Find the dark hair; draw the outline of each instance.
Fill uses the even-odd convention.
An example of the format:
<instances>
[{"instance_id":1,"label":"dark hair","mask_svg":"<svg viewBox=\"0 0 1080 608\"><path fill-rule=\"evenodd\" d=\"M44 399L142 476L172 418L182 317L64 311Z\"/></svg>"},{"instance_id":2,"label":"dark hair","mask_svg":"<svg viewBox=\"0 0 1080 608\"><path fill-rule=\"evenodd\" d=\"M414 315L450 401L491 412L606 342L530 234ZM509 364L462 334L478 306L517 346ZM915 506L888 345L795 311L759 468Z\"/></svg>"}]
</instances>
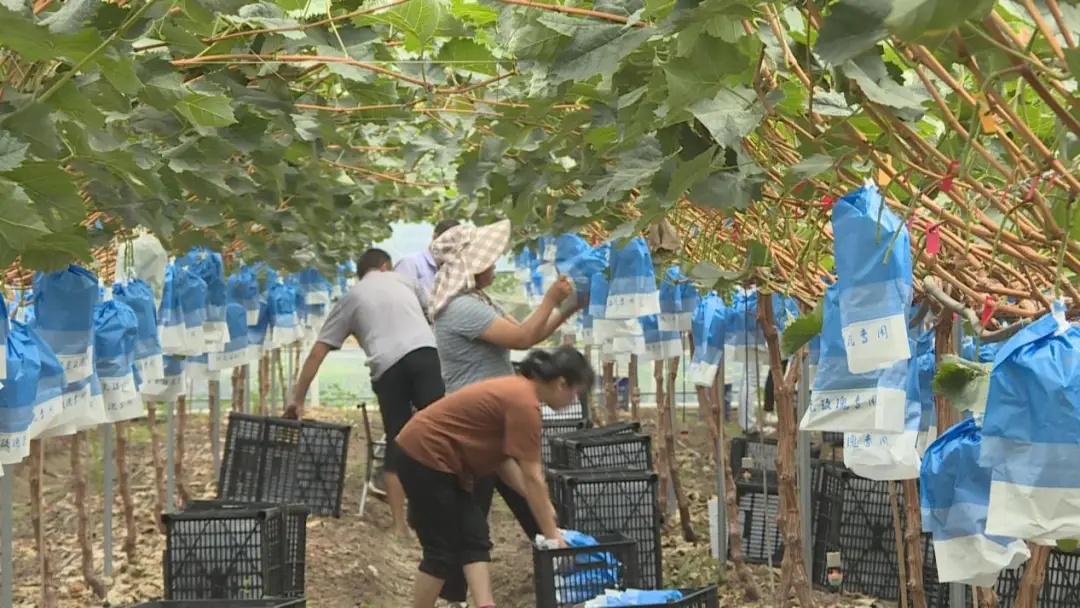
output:
<instances>
[{"instance_id":1,"label":"dark hair","mask_svg":"<svg viewBox=\"0 0 1080 608\"><path fill-rule=\"evenodd\" d=\"M357 265L357 278L363 278L369 271L378 269L387 264L392 262L391 256L386 251L376 248L371 248L364 252L361 256Z\"/></svg>"},{"instance_id":2,"label":"dark hair","mask_svg":"<svg viewBox=\"0 0 1080 608\"><path fill-rule=\"evenodd\" d=\"M595 375L594 371L582 353L570 346L562 346L552 350L532 349L518 365L521 375L527 378L546 382L561 378L565 379L569 385L577 387L591 387L594 381Z\"/></svg>"},{"instance_id":3,"label":"dark hair","mask_svg":"<svg viewBox=\"0 0 1080 608\"><path fill-rule=\"evenodd\" d=\"M433 233L433 239L438 237L450 229L459 225L459 221L454 219L443 219L434 226Z\"/></svg>"}]
</instances>

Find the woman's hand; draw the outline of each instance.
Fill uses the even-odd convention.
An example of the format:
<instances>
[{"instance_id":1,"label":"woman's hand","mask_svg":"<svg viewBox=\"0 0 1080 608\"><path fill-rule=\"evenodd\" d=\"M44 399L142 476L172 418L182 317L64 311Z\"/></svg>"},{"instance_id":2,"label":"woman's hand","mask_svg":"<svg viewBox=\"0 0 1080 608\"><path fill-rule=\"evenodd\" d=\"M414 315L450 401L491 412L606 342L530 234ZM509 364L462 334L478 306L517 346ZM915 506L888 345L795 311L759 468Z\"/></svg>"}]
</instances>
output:
<instances>
[{"instance_id":1,"label":"woman's hand","mask_svg":"<svg viewBox=\"0 0 1080 608\"><path fill-rule=\"evenodd\" d=\"M573 284L566 276L560 276L549 288L545 294L545 298L549 300L552 304L557 304L563 301L573 293Z\"/></svg>"}]
</instances>

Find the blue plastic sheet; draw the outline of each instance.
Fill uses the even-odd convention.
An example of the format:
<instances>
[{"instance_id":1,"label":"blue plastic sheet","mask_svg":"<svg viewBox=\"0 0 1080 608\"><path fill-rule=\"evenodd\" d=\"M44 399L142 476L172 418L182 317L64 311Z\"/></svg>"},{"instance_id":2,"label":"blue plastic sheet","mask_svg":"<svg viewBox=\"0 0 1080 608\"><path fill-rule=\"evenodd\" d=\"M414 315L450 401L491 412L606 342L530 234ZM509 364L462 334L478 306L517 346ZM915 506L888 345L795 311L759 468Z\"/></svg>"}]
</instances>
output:
<instances>
[{"instance_id":1,"label":"blue plastic sheet","mask_svg":"<svg viewBox=\"0 0 1080 608\"><path fill-rule=\"evenodd\" d=\"M862 374L851 374L847 364L848 356L841 326L840 296L838 283L828 286L822 303L823 322L820 353L809 406L800 424L800 430L863 433L885 432L890 433L903 432L907 408L907 385L908 367L905 361L894 364L890 369ZM889 424L882 427L876 411L885 408L892 414L882 419Z\"/></svg>"},{"instance_id":2,"label":"blue plastic sheet","mask_svg":"<svg viewBox=\"0 0 1080 608\"><path fill-rule=\"evenodd\" d=\"M984 421L980 466L992 468L990 504L986 528L988 534L1020 538L1041 542L1080 538L1080 496L1080 418L1080 330L1058 320L1054 315L1046 315L1017 333L1001 347L994 361Z\"/></svg>"},{"instance_id":3,"label":"blue plastic sheet","mask_svg":"<svg viewBox=\"0 0 1080 608\"><path fill-rule=\"evenodd\" d=\"M679 331L679 316L682 311L682 302L679 289L681 276L678 266L672 266L665 271L659 289L660 308L661 312L658 316L658 325L665 331Z\"/></svg>"},{"instance_id":4,"label":"blue plastic sheet","mask_svg":"<svg viewBox=\"0 0 1080 608\"><path fill-rule=\"evenodd\" d=\"M9 332L9 315L7 306L2 293L0 293L0 343L6 343ZM7 373L6 368L6 355L0 358L0 379L5 378Z\"/></svg>"},{"instance_id":5,"label":"blue plastic sheet","mask_svg":"<svg viewBox=\"0 0 1080 608\"><path fill-rule=\"evenodd\" d=\"M246 311L248 325L254 325L258 321L260 297L258 281L254 271L245 265L228 278L228 298L242 305ZM339 271L344 267L339 266Z\"/></svg>"},{"instance_id":6,"label":"blue plastic sheet","mask_svg":"<svg viewBox=\"0 0 1080 608\"><path fill-rule=\"evenodd\" d=\"M936 434L936 414L934 394L932 384L936 369L936 354L934 346L934 330L930 329L924 332L915 343L915 359L909 363L909 376L907 390L909 402L914 401L920 405L921 415L919 431L931 433L931 437Z\"/></svg>"},{"instance_id":7,"label":"blue plastic sheet","mask_svg":"<svg viewBox=\"0 0 1080 608\"><path fill-rule=\"evenodd\" d=\"M203 321L204 335L207 351L216 351L222 348L227 338L227 330L225 318L225 308L227 301L227 291L222 256L204 247L196 247L190 251L180 263L185 265L205 283L205 316Z\"/></svg>"},{"instance_id":8,"label":"blue plastic sheet","mask_svg":"<svg viewBox=\"0 0 1080 608\"><path fill-rule=\"evenodd\" d=\"M120 300L115 298L98 305L95 314L95 366L104 407L104 414L107 422L117 422L141 417L144 413L135 377L135 354L139 339L140 323L136 311Z\"/></svg>"},{"instance_id":9,"label":"blue plastic sheet","mask_svg":"<svg viewBox=\"0 0 1080 608\"><path fill-rule=\"evenodd\" d=\"M692 317L692 333L695 347L687 378L697 386L708 387L712 386L724 353L727 325L727 310L722 299L714 291L701 300Z\"/></svg>"},{"instance_id":10,"label":"blue plastic sheet","mask_svg":"<svg viewBox=\"0 0 1080 608\"><path fill-rule=\"evenodd\" d=\"M124 283L118 283L113 286L113 299L125 304L133 310L138 323L137 334L134 350L134 366L136 386L140 386L142 382L162 378L164 374L161 346L158 331L158 324L154 296L151 287L140 278Z\"/></svg>"},{"instance_id":11,"label":"blue plastic sheet","mask_svg":"<svg viewBox=\"0 0 1080 608\"><path fill-rule=\"evenodd\" d=\"M257 352L249 346L249 330L246 319L246 312L243 306L236 302L230 302L227 307L226 317L229 331L229 340L221 353L210 353L207 361L209 371L221 371L252 362L257 356Z\"/></svg>"},{"instance_id":12,"label":"blue plastic sheet","mask_svg":"<svg viewBox=\"0 0 1080 608\"><path fill-rule=\"evenodd\" d=\"M578 235L572 234L563 234L556 239L555 246L555 266L559 273L566 276L573 281L578 304L584 304L590 295L590 280L592 276L607 269L608 263L609 245L594 248Z\"/></svg>"},{"instance_id":13,"label":"blue plastic sheet","mask_svg":"<svg viewBox=\"0 0 1080 608\"><path fill-rule=\"evenodd\" d=\"M1000 349L1003 343L980 344L976 355L975 340L969 336L964 338L961 347L961 357L967 360L980 363L992 363L997 353Z\"/></svg>"},{"instance_id":14,"label":"blue plastic sheet","mask_svg":"<svg viewBox=\"0 0 1080 608\"><path fill-rule=\"evenodd\" d=\"M678 331L691 331L692 316L700 301L701 297L699 292L696 286L689 282L683 282L679 284L678 293L680 302L678 320Z\"/></svg>"},{"instance_id":15,"label":"blue plastic sheet","mask_svg":"<svg viewBox=\"0 0 1080 608\"><path fill-rule=\"evenodd\" d=\"M9 464L21 461L29 452L32 424L41 417L43 423L38 426L44 428L48 421L43 418L47 413L46 408L36 408L41 364L37 341L32 338L26 325L12 321L5 340L6 354L6 368L0 393L0 464ZM55 397L59 399L62 386L62 377L55 385Z\"/></svg>"},{"instance_id":16,"label":"blue plastic sheet","mask_svg":"<svg viewBox=\"0 0 1080 608\"><path fill-rule=\"evenodd\" d=\"M648 590L628 589L626 590L608 590L602 595L586 603L585 608L657 606L677 602L683 599L683 593L677 590Z\"/></svg>"},{"instance_id":17,"label":"blue plastic sheet","mask_svg":"<svg viewBox=\"0 0 1080 608\"><path fill-rule=\"evenodd\" d=\"M304 298L304 305L325 305L329 303L330 299L330 285L323 275L313 268L307 268L300 271L296 276L299 289Z\"/></svg>"},{"instance_id":18,"label":"blue plastic sheet","mask_svg":"<svg viewBox=\"0 0 1080 608\"><path fill-rule=\"evenodd\" d=\"M65 382L71 384L90 377L94 371L91 352L94 308L99 297L99 280L90 270L73 265L64 270L47 274L37 273L33 280L34 314L34 327L36 332L50 347L64 367Z\"/></svg>"},{"instance_id":19,"label":"blue plastic sheet","mask_svg":"<svg viewBox=\"0 0 1080 608\"><path fill-rule=\"evenodd\" d=\"M838 200L832 210L832 225L834 237L834 256L840 292L841 326L848 350L848 367L852 374L860 374L887 368L910 356L906 321L913 292L912 263L909 238L906 223L888 208L875 185L869 183Z\"/></svg>"},{"instance_id":20,"label":"blue plastic sheet","mask_svg":"<svg viewBox=\"0 0 1080 608\"><path fill-rule=\"evenodd\" d=\"M652 259L644 239L636 237L620 249L613 249L611 253L611 278L609 286L605 319L634 319L643 316L661 313L658 292Z\"/></svg>"},{"instance_id":21,"label":"blue plastic sheet","mask_svg":"<svg viewBox=\"0 0 1080 608\"><path fill-rule=\"evenodd\" d=\"M162 302L159 309L160 337L163 355L194 356L205 353L207 349L204 328L206 316L206 283L187 268L179 264L172 264L167 270Z\"/></svg>"},{"instance_id":22,"label":"blue plastic sheet","mask_svg":"<svg viewBox=\"0 0 1080 608\"><path fill-rule=\"evenodd\" d=\"M271 286L267 299L269 315L270 329L269 341L272 347L281 347L295 342L298 338L295 292L283 282L279 282Z\"/></svg>"},{"instance_id":23,"label":"blue plastic sheet","mask_svg":"<svg viewBox=\"0 0 1080 608\"><path fill-rule=\"evenodd\" d=\"M266 345L266 339L270 329L269 305L266 301L261 300L259 306L259 314L255 324L249 324L248 329L248 339L249 347L255 352L254 357L258 358L259 354Z\"/></svg>"},{"instance_id":24,"label":"blue plastic sheet","mask_svg":"<svg viewBox=\"0 0 1080 608\"><path fill-rule=\"evenodd\" d=\"M582 553L575 555L572 563L568 564L557 572L555 584L556 592L556 600L559 605L576 604L586 601L601 593L608 587L614 586L620 582L620 570L622 565L611 553L598 551L593 553ZM569 547L577 548L599 546L597 539L573 530L564 530L563 539Z\"/></svg>"},{"instance_id":25,"label":"blue plastic sheet","mask_svg":"<svg viewBox=\"0 0 1080 608\"><path fill-rule=\"evenodd\" d=\"M974 420L969 418L950 428L927 448L922 464L920 483L923 527L932 534L939 582L955 582L993 588L1001 570L1018 568L1031 555L1025 542L1014 538L994 536L986 534L986 522L990 503L991 485L991 470L978 465L983 433Z\"/></svg>"},{"instance_id":26,"label":"blue plastic sheet","mask_svg":"<svg viewBox=\"0 0 1080 608\"><path fill-rule=\"evenodd\" d=\"M728 309L725 318L727 323L724 350L724 357L726 361L741 363L755 367L768 364L769 360L768 348L759 322L757 306L758 296L756 288L748 291L738 288L733 296L732 304Z\"/></svg>"}]
</instances>

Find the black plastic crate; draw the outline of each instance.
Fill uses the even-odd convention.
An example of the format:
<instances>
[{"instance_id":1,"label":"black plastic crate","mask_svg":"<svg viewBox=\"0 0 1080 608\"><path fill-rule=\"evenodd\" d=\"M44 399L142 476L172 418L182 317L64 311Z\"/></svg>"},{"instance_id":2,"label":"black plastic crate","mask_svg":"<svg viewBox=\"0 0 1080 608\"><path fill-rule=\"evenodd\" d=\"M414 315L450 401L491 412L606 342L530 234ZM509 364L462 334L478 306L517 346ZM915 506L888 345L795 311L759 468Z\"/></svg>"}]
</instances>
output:
<instances>
[{"instance_id":1,"label":"black plastic crate","mask_svg":"<svg viewBox=\"0 0 1080 608\"><path fill-rule=\"evenodd\" d=\"M889 482L865 479L838 465L829 465L839 473L839 480L844 489L843 507L838 542L834 550L840 552L843 574L843 589L847 592L860 593L888 601L899 600L897 553L891 501L889 491ZM904 510L903 486L896 482L899 511L902 517ZM821 585L826 582L823 576L816 579Z\"/></svg>"},{"instance_id":2,"label":"black plastic crate","mask_svg":"<svg viewBox=\"0 0 1080 608\"><path fill-rule=\"evenodd\" d=\"M613 469L633 471L648 471L653 469L651 437L647 435L631 434L618 434L609 436L593 437L578 439L563 439L564 448L567 459L566 465L572 469Z\"/></svg>"},{"instance_id":3,"label":"black plastic crate","mask_svg":"<svg viewBox=\"0 0 1080 608\"><path fill-rule=\"evenodd\" d=\"M162 516L166 531L166 548L163 562L165 599L172 600L229 599L257 599L283 596L285 582L284 549L285 526L282 511L277 508L230 509L186 511Z\"/></svg>"},{"instance_id":4,"label":"black plastic crate","mask_svg":"<svg viewBox=\"0 0 1080 608\"><path fill-rule=\"evenodd\" d=\"M219 474L218 499L274 504L293 503L302 429L302 424L298 421L244 414L233 412L229 416L224 453Z\"/></svg>"},{"instance_id":5,"label":"black plastic crate","mask_svg":"<svg viewBox=\"0 0 1080 608\"><path fill-rule=\"evenodd\" d=\"M843 446L844 438L844 432L822 432L822 442L825 444L835 446Z\"/></svg>"},{"instance_id":6,"label":"black plastic crate","mask_svg":"<svg viewBox=\"0 0 1080 608\"><path fill-rule=\"evenodd\" d=\"M557 411L542 403L542 418L544 422L553 421L583 421L590 420L590 414L588 398L588 391L584 391L573 401L566 407Z\"/></svg>"},{"instance_id":7,"label":"black plastic crate","mask_svg":"<svg viewBox=\"0 0 1080 608\"><path fill-rule=\"evenodd\" d=\"M561 608L577 605L599 596L607 589L623 589L635 587L639 581L637 546L635 541L618 535L607 537L597 537L598 546L543 550L533 547L533 556L536 608Z\"/></svg>"},{"instance_id":8,"label":"black plastic crate","mask_svg":"<svg viewBox=\"0 0 1080 608\"><path fill-rule=\"evenodd\" d=\"M776 473L776 457L778 453L778 440L773 438L761 438L754 436L736 437L731 438L730 459L733 475L736 482L747 482L761 484L761 471L768 471L769 485L775 485L779 482ZM812 459L818 459L820 455L820 446L811 446L810 453ZM744 469L742 461L746 457L753 459L753 466L749 469Z\"/></svg>"},{"instance_id":9,"label":"black plastic crate","mask_svg":"<svg viewBox=\"0 0 1080 608\"><path fill-rule=\"evenodd\" d=\"M1080 553L1069 553L1053 548L1048 559L1043 585L1037 602L1038 608L1075 608L1080 605ZM1015 605L1020 586L1027 564L1013 570L1005 570L999 576L996 590L999 608L1010 608Z\"/></svg>"},{"instance_id":10,"label":"black plastic crate","mask_svg":"<svg viewBox=\"0 0 1080 608\"><path fill-rule=\"evenodd\" d=\"M771 559L774 565L779 564L783 556L782 532L778 522L780 502L778 485L768 485L768 491L760 484L736 483L736 491L739 508L739 520L744 557L748 563L765 564ZM844 490L839 471L818 461L811 461L811 535L803 534L804 542L810 542L813 562L809 566L812 580L825 580L827 553L838 546L842 515Z\"/></svg>"},{"instance_id":11,"label":"black plastic crate","mask_svg":"<svg viewBox=\"0 0 1080 608\"><path fill-rule=\"evenodd\" d=\"M596 439L606 437L632 435L640 434L641 426L639 422L620 422L600 427L591 428L586 424L584 428L572 432L559 434L551 439L551 466L567 469L571 468L566 448L566 441L574 440Z\"/></svg>"},{"instance_id":12,"label":"black plastic crate","mask_svg":"<svg viewBox=\"0 0 1080 608\"><path fill-rule=\"evenodd\" d=\"M553 455L552 439L556 437L582 430L587 426L587 422L580 420L573 420L569 421L543 421L542 428L542 462L547 466L553 466L554 462Z\"/></svg>"},{"instance_id":13,"label":"black plastic crate","mask_svg":"<svg viewBox=\"0 0 1080 608\"><path fill-rule=\"evenodd\" d=\"M203 511L217 509L237 509L272 508L276 507L281 509L285 527L284 550L283 562L286 574L282 594L285 598L302 598L305 594L306 568L306 534L309 509L303 505L274 505L267 503L245 503L234 501L210 500L196 500L185 504L184 511Z\"/></svg>"},{"instance_id":14,"label":"black plastic crate","mask_svg":"<svg viewBox=\"0 0 1080 608\"><path fill-rule=\"evenodd\" d=\"M303 420L296 469L295 493L290 501L307 505L313 515L340 517L351 431L351 426L308 420Z\"/></svg>"},{"instance_id":15,"label":"black plastic crate","mask_svg":"<svg viewBox=\"0 0 1080 608\"><path fill-rule=\"evenodd\" d=\"M275 598L268 598L264 599L230 600L155 600L133 606L132 608L306 608L306 600L302 598L283 599Z\"/></svg>"},{"instance_id":16,"label":"black plastic crate","mask_svg":"<svg viewBox=\"0 0 1080 608\"><path fill-rule=\"evenodd\" d=\"M653 472L599 471L573 472L563 471L556 477L561 480L558 491L561 504L560 525L594 536L620 535L636 541L641 585L648 590L662 588L663 580L661 535L662 520L658 500L658 475Z\"/></svg>"},{"instance_id":17,"label":"black plastic crate","mask_svg":"<svg viewBox=\"0 0 1080 608\"><path fill-rule=\"evenodd\" d=\"M715 584L697 589L680 589L683 595L683 599L676 602L669 602L665 604L642 605L638 608L719 608L719 601L718 590Z\"/></svg>"}]
</instances>

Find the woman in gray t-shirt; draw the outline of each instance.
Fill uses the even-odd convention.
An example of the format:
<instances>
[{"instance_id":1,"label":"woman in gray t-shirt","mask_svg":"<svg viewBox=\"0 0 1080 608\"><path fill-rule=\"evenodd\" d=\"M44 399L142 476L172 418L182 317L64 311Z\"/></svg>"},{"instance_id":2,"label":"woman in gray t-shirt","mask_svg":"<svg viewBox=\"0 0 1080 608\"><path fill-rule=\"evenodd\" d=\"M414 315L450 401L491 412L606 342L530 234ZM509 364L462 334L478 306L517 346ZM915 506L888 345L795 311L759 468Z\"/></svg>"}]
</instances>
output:
<instances>
[{"instance_id":1,"label":"woman in gray t-shirt","mask_svg":"<svg viewBox=\"0 0 1080 608\"><path fill-rule=\"evenodd\" d=\"M557 305L572 294L572 286L568 279L560 278L548 290L538 308L522 323L508 317L502 308L484 293L484 289L494 283L496 262L509 248L510 222L505 220L482 228L463 225L448 230L432 243L431 250L438 266L431 306L434 316L435 335L447 393L486 379L515 374L510 358L510 350L526 350L549 338L578 308L555 312ZM530 539L540 532L524 498L494 476L484 480L476 480L475 492L478 505L487 513L496 487L508 503ZM458 602L465 601L466 589L463 573L446 580L441 597Z\"/></svg>"}]
</instances>

